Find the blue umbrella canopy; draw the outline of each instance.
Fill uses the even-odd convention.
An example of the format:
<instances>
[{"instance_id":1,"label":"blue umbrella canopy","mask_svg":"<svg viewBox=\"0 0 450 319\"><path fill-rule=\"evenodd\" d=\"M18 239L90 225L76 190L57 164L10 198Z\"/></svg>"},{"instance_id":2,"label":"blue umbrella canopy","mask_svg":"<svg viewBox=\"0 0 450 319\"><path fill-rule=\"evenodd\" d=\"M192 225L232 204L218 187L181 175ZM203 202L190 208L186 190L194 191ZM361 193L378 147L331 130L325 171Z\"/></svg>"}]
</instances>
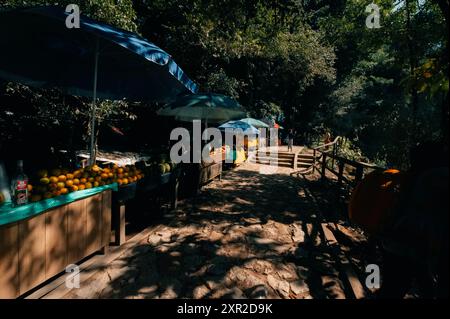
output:
<instances>
[{"instance_id":1,"label":"blue umbrella canopy","mask_svg":"<svg viewBox=\"0 0 450 319\"><path fill-rule=\"evenodd\" d=\"M259 130L253 126L245 122L239 120L237 121L230 121L223 124L219 126L219 129L226 130L234 130L232 131L238 130L242 130L243 134L251 134L256 135L261 134Z\"/></svg>"},{"instance_id":2,"label":"blue umbrella canopy","mask_svg":"<svg viewBox=\"0 0 450 319\"><path fill-rule=\"evenodd\" d=\"M234 119L242 118L246 113L239 103L233 99L227 96L219 94L192 94L181 96L158 112L159 115L166 116L173 116L175 119L183 121L190 121L198 119L210 122L218 123Z\"/></svg>"},{"instance_id":3,"label":"blue umbrella canopy","mask_svg":"<svg viewBox=\"0 0 450 319\"><path fill-rule=\"evenodd\" d=\"M136 34L96 21L82 15L80 19L80 28L67 29L65 22L68 15L63 7L49 6L13 10L0 13L0 78L18 82L35 87L59 87L70 94L91 97L93 93L94 70L97 63L97 97L111 99L149 100L167 102L182 92L197 92L197 85L190 80L169 54L154 44Z\"/></svg>"},{"instance_id":4,"label":"blue umbrella canopy","mask_svg":"<svg viewBox=\"0 0 450 319\"><path fill-rule=\"evenodd\" d=\"M271 127L267 124L259 120L252 118L245 118L240 120L241 121L251 125L257 128L268 128Z\"/></svg>"},{"instance_id":5,"label":"blue umbrella canopy","mask_svg":"<svg viewBox=\"0 0 450 319\"><path fill-rule=\"evenodd\" d=\"M21 9L0 12L0 79L18 82L38 88L58 87L69 94L94 97L91 118L91 163L95 162L95 103L97 98L116 99L145 100L167 102L174 99L178 94L197 91L197 85L189 79L168 53L138 35L94 20L84 16L80 16L80 28L67 29L66 20L69 14L61 7L50 6Z\"/></svg>"}]
</instances>

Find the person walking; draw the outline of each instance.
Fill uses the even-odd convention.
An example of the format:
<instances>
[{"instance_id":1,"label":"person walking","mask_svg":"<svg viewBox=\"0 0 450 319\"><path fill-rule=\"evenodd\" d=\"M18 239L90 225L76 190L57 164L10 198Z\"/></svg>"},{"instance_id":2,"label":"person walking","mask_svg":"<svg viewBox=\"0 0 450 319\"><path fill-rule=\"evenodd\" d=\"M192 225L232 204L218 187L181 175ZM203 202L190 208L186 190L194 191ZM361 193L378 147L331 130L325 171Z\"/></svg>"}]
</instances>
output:
<instances>
[{"instance_id":1,"label":"person walking","mask_svg":"<svg viewBox=\"0 0 450 319\"><path fill-rule=\"evenodd\" d=\"M294 134L293 129L290 129L287 135L288 147L288 152L292 152L293 148L293 146Z\"/></svg>"}]
</instances>

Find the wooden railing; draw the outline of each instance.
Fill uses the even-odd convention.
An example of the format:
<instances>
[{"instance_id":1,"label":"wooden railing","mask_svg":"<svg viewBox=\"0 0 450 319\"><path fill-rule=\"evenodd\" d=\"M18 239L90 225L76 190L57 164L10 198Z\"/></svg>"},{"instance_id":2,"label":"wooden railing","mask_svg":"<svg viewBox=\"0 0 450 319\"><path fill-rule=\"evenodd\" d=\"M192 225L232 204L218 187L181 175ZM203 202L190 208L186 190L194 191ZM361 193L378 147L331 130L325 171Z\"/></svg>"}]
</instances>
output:
<instances>
[{"instance_id":1,"label":"wooden railing","mask_svg":"<svg viewBox=\"0 0 450 319\"><path fill-rule=\"evenodd\" d=\"M342 142L344 138L337 136L334 141L317 147L313 148L313 154L314 158L313 165L313 173L316 169L321 175L322 181L327 178L326 173L328 171L337 177L338 184L343 185L344 184L351 189L357 185L364 177L368 173L375 170L384 170L384 168L371 164L348 159L337 155ZM351 171L346 174L346 168L350 167Z\"/></svg>"}]
</instances>

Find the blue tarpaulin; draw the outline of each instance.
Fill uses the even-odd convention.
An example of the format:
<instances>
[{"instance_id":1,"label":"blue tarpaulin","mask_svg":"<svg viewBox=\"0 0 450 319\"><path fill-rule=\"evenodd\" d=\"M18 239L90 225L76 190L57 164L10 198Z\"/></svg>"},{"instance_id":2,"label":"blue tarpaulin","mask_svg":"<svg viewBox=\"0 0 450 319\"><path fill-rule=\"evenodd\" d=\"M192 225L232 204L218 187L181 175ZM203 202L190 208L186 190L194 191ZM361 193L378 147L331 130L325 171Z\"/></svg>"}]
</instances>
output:
<instances>
[{"instance_id":1,"label":"blue tarpaulin","mask_svg":"<svg viewBox=\"0 0 450 319\"><path fill-rule=\"evenodd\" d=\"M35 87L58 87L70 94L92 97L96 53L98 54L97 98L113 99L149 100L166 102L175 98L179 93L197 92L197 85L186 75L169 54L154 44L136 34L110 26L81 15L80 28L67 29L66 20L68 15L62 7L50 6L13 10L0 13L0 79L18 82Z\"/></svg>"}]
</instances>

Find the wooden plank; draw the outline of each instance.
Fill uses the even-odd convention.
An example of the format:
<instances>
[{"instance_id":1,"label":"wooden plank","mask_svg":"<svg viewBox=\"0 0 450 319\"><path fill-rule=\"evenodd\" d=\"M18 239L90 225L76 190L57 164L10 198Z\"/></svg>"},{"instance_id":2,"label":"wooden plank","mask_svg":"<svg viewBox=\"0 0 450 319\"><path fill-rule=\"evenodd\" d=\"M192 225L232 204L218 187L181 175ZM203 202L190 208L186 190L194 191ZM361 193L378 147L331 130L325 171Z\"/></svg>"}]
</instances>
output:
<instances>
[{"instance_id":1,"label":"wooden plank","mask_svg":"<svg viewBox=\"0 0 450 319\"><path fill-rule=\"evenodd\" d=\"M108 190L102 193L102 232L102 246L107 246L110 244L111 234L111 225L112 213L111 209L112 201L112 190Z\"/></svg>"},{"instance_id":2,"label":"wooden plank","mask_svg":"<svg viewBox=\"0 0 450 319\"><path fill-rule=\"evenodd\" d=\"M362 299L366 297L366 292L350 262L343 251L340 249L339 244L331 230L335 228L333 226L327 223L322 223L321 225L326 240L329 245L334 247L342 269L352 293L353 297L357 299Z\"/></svg>"},{"instance_id":3,"label":"wooden plank","mask_svg":"<svg viewBox=\"0 0 450 319\"><path fill-rule=\"evenodd\" d=\"M46 267L46 279L48 279L63 271L67 265L67 217L66 210L67 206L61 206L45 213L46 218L45 233L45 237L46 247L45 251Z\"/></svg>"},{"instance_id":4,"label":"wooden plank","mask_svg":"<svg viewBox=\"0 0 450 319\"><path fill-rule=\"evenodd\" d=\"M17 222L12 224L3 226L0 227L0 299L15 298L19 296L19 257L18 253L19 249L18 226Z\"/></svg>"},{"instance_id":5,"label":"wooden plank","mask_svg":"<svg viewBox=\"0 0 450 319\"><path fill-rule=\"evenodd\" d=\"M29 219L18 222L19 228L19 274L20 294L24 294L24 293L45 281L46 262L45 245L45 222L46 214L41 214Z\"/></svg>"},{"instance_id":6,"label":"wooden plank","mask_svg":"<svg viewBox=\"0 0 450 319\"><path fill-rule=\"evenodd\" d=\"M74 202L67 205L68 242L67 247L67 263L72 264L77 262L85 257L86 245L86 225L87 227L85 200L80 200Z\"/></svg>"},{"instance_id":7,"label":"wooden plank","mask_svg":"<svg viewBox=\"0 0 450 319\"><path fill-rule=\"evenodd\" d=\"M102 246L102 241L103 237L101 229L102 225L103 214L102 205L102 194L100 193L85 199L86 219L86 243L85 256L90 255L99 250Z\"/></svg>"}]
</instances>

